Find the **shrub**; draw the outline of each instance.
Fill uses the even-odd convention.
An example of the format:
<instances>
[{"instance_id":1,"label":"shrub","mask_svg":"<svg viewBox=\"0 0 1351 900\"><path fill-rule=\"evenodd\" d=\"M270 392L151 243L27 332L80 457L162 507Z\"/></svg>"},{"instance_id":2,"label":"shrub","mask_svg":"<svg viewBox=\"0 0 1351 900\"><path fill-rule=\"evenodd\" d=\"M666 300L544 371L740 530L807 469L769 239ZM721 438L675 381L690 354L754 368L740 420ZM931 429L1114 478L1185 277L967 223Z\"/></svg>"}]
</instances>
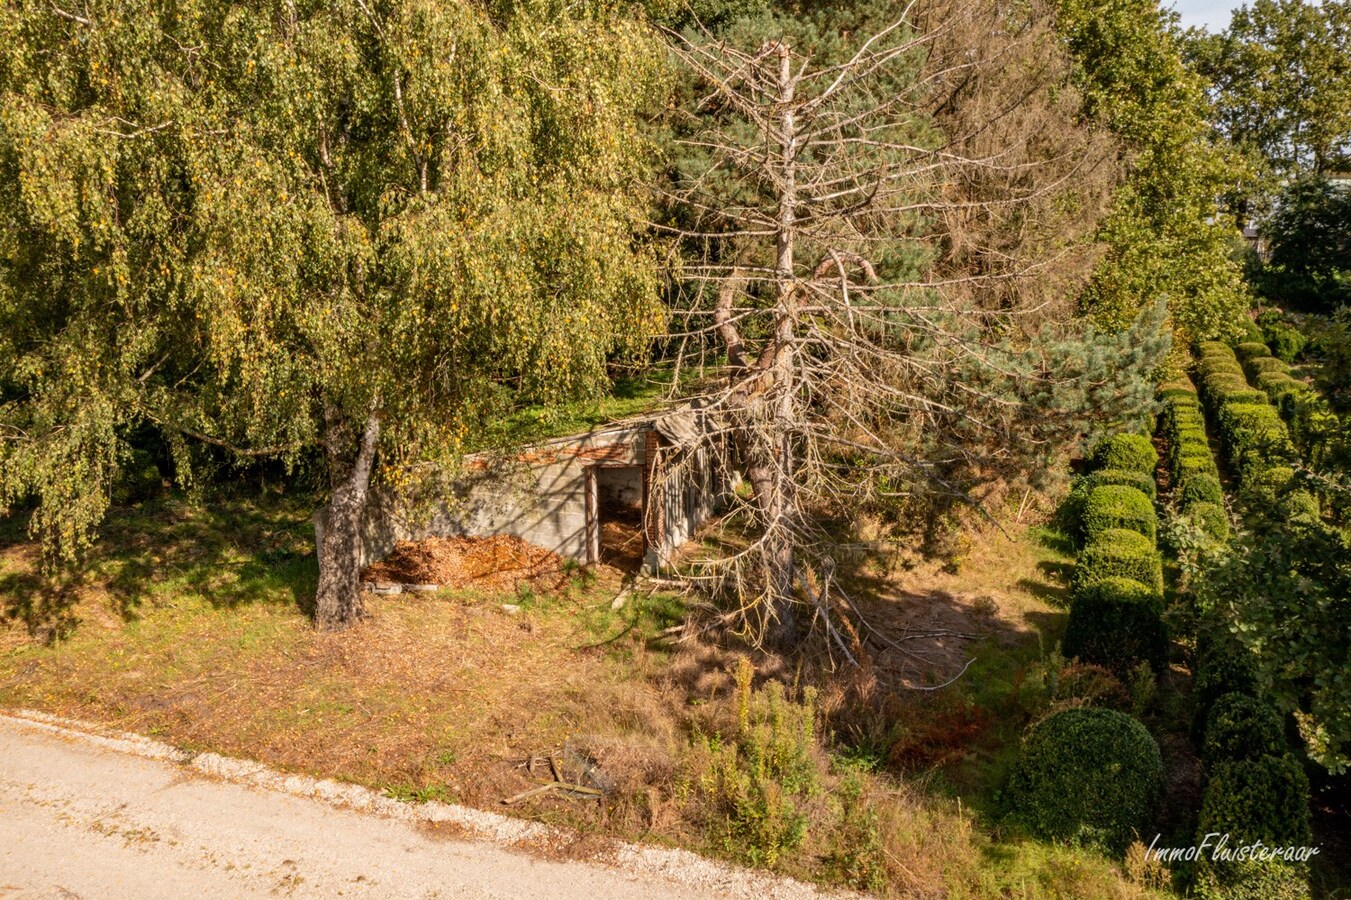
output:
<instances>
[{"instance_id":1,"label":"shrub","mask_svg":"<svg viewBox=\"0 0 1351 900\"><path fill-rule=\"evenodd\" d=\"M1245 342L1239 344L1234 348L1235 354L1239 360L1245 362L1251 359L1263 357L1270 357L1271 353L1265 343L1259 342Z\"/></svg>"},{"instance_id":2,"label":"shrub","mask_svg":"<svg viewBox=\"0 0 1351 900\"><path fill-rule=\"evenodd\" d=\"M1171 431L1171 443L1176 447L1183 445L1189 445L1208 449L1207 434L1201 422L1184 421Z\"/></svg>"},{"instance_id":3,"label":"shrub","mask_svg":"<svg viewBox=\"0 0 1351 900\"><path fill-rule=\"evenodd\" d=\"M1230 358L1234 357L1234 351L1230 346L1222 342L1216 341L1201 342L1197 346L1197 355L1203 359L1211 357Z\"/></svg>"},{"instance_id":4,"label":"shrub","mask_svg":"<svg viewBox=\"0 0 1351 900\"><path fill-rule=\"evenodd\" d=\"M1153 505L1148 496L1134 487L1123 485L1104 485L1092 489L1085 500L1082 515L1083 533L1090 540L1107 529L1125 528L1143 535L1152 540L1156 537L1157 516Z\"/></svg>"},{"instance_id":5,"label":"shrub","mask_svg":"<svg viewBox=\"0 0 1351 900\"><path fill-rule=\"evenodd\" d=\"M1259 388L1265 392L1273 403L1278 403L1282 397L1308 389L1307 385L1287 373L1278 371L1257 373L1255 380Z\"/></svg>"},{"instance_id":6,"label":"shrub","mask_svg":"<svg viewBox=\"0 0 1351 900\"><path fill-rule=\"evenodd\" d=\"M1259 841L1277 847L1306 845L1310 842L1309 782L1300 764L1289 756L1268 756L1220 763L1216 766L1205 792L1198 824L1198 836L1210 833L1229 834L1232 845L1244 845Z\"/></svg>"},{"instance_id":7,"label":"shrub","mask_svg":"<svg viewBox=\"0 0 1351 900\"><path fill-rule=\"evenodd\" d=\"M1259 509L1269 509L1275 506L1279 497L1290 484L1294 476L1293 470L1285 466L1269 466L1260 468L1252 467L1245 475L1240 493L1240 499L1245 505Z\"/></svg>"},{"instance_id":8,"label":"shrub","mask_svg":"<svg viewBox=\"0 0 1351 900\"><path fill-rule=\"evenodd\" d=\"M1012 819L1040 838L1100 846L1119 853L1133 840L1149 831L1163 785L1164 773L1159 747L1142 724L1125 714L1114 710L1079 707L1058 712L1032 727L1024 742L1009 784Z\"/></svg>"},{"instance_id":9,"label":"shrub","mask_svg":"<svg viewBox=\"0 0 1351 900\"><path fill-rule=\"evenodd\" d=\"M1211 624L1199 634L1193 685L1194 714L1193 723L1193 735L1199 742L1203 735L1210 711L1220 697L1228 693L1254 694L1257 686L1257 674L1250 652L1229 634L1218 630L1224 627Z\"/></svg>"},{"instance_id":10,"label":"shrub","mask_svg":"<svg viewBox=\"0 0 1351 900\"><path fill-rule=\"evenodd\" d=\"M1089 474L1083 478L1083 486L1086 493L1096 487L1108 485L1121 485L1134 488L1147 495L1151 500L1155 498L1157 493L1157 486L1152 476L1140 472L1121 469L1103 469Z\"/></svg>"},{"instance_id":11,"label":"shrub","mask_svg":"<svg viewBox=\"0 0 1351 900\"><path fill-rule=\"evenodd\" d=\"M1195 895L1202 900L1310 900L1311 896L1308 883L1306 864L1285 862L1280 860L1221 863L1220 868L1207 857L1202 857L1194 890Z\"/></svg>"},{"instance_id":12,"label":"shrub","mask_svg":"<svg viewBox=\"0 0 1351 900\"><path fill-rule=\"evenodd\" d=\"M1183 514L1186 518L1193 522L1207 535L1216 540L1226 540L1229 536L1230 531L1229 518L1222 505L1216 502L1196 501L1185 506Z\"/></svg>"},{"instance_id":13,"label":"shrub","mask_svg":"<svg viewBox=\"0 0 1351 900\"><path fill-rule=\"evenodd\" d=\"M772 866L783 856L797 849L805 838L808 818L798 805L819 792L820 772L812 755L814 747L815 694L809 689L800 705L787 697L782 685L772 681L761 691L752 690L753 668L743 656L736 671L737 729L733 739L712 738L707 744L711 759L698 784L708 809L707 826L711 838L726 851L754 865Z\"/></svg>"},{"instance_id":14,"label":"shrub","mask_svg":"<svg viewBox=\"0 0 1351 900\"><path fill-rule=\"evenodd\" d=\"M1244 364L1244 369L1249 378L1254 378L1261 373L1271 372L1290 373L1290 366L1286 363L1273 357L1268 356L1250 360Z\"/></svg>"},{"instance_id":15,"label":"shrub","mask_svg":"<svg viewBox=\"0 0 1351 900\"><path fill-rule=\"evenodd\" d=\"M1179 484L1198 476L1214 476L1217 471L1214 460L1207 449L1205 454L1195 453L1177 457L1173 461L1172 469L1174 482Z\"/></svg>"},{"instance_id":16,"label":"shrub","mask_svg":"<svg viewBox=\"0 0 1351 900\"><path fill-rule=\"evenodd\" d=\"M1145 661L1156 671L1163 671L1167 662L1168 639L1162 618L1163 605L1161 596L1146 585L1126 578L1108 577L1088 585L1073 597L1062 650L1067 657L1076 657L1085 662L1103 666L1124 678L1138 662Z\"/></svg>"},{"instance_id":17,"label":"shrub","mask_svg":"<svg viewBox=\"0 0 1351 900\"><path fill-rule=\"evenodd\" d=\"M1322 514L1321 505L1316 495L1306 490L1298 489L1289 491L1280 498L1277 505L1277 515L1282 519L1297 523L1303 521L1320 519Z\"/></svg>"},{"instance_id":18,"label":"shrub","mask_svg":"<svg viewBox=\"0 0 1351 900\"><path fill-rule=\"evenodd\" d=\"M1193 474L1179 483L1176 493L1177 500L1184 506L1190 506L1196 503L1222 504L1224 499L1222 487L1218 479L1212 475L1206 474Z\"/></svg>"},{"instance_id":19,"label":"shrub","mask_svg":"<svg viewBox=\"0 0 1351 900\"><path fill-rule=\"evenodd\" d=\"M1160 386L1157 399L1169 404L1197 405L1198 401L1196 389L1188 382L1175 382Z\"/></svg>"},{"instance_id":20,"label":"shrub","mask_svg":"<svg viewBox=\"0 0 1351 900\"><path fill-rule=\"evenodd\" d=\"M1232 388L1228 387L1214 392L1214 401L1220 405L1233 404L1263 404L1268 402L1269 398L1264 391L1251 388L1245 382L1242 387Z\"/></svg>"},{"instance_id":21,"label":"shrub","mask_svg":"<svg viewBox=\"0 0 1351 900\"><path fill-rule=\"evenodd\" d=\"M1149 438L1143 435L1133 434L1118 434L1106 438L1099 442L1092 453L1092 462L1095 469L1123 469L1152 474L1158 462L1158 456Z\"/></svg>"},{"instance_id":22,"label":"shrub","mask_svg":"<svg viewBox=\"0 0 1351 900\"><path fill-rule=\"evenodd\" d=\"M1308 341L1307 337L1296 328L1288 326L1278 326L1270 328L1266 332L1267 340L1274 356L1288 363L1292 363L1304 350Z\"/></svg>"},{"instance_id":23,"label":"shrub","mask_svg":"<svg viewBox=\"0 0 1351 900\"><path fill-rule=\"evenodd\" d=\"M1213 357L1202 359L1198 365L1197 370L1204 384L1217 377L1232 376L1243 378L1242 367L1232 355L1225 357Z\"/></svg>"},{"instance_id":24,"label":"shrub","mask_svg":"<svg viewBox=\"0 0 1351 900\"><path fill-rule=\"evenodd\" d=\"M1161 595L1163 590L1162 570L1160 554L1151 539L1136 532L1117 528L1110 528L1097 534L1080 553L1072 578L1072 591L1076 595L1093 583L1108 577L1118 576L1135 580L1151 588Z\"/></svg>"},{"instance_id":25,"label":"shrub","mask_svg":"<svg viewBox=\"0 0 1351 900\"><path fill-rule=\"evenodd\" d=\"M1246 694L1229 693L1217 698L1208 715L1201 750L1201 757L1209 767L1225 762L1252 759L1268 755L1281 755L1286 749L1281 716L1272 705Z\"/></svg>"},{"instance_id":26,"label":"shrub","mask_svg":"<svg viewBox=\"0 0 1351 900\"><path fill-rule=\"evenodd\" d=\"M1292 452L1288 430L1275 409L1267 403L1255 404L1230 404L1219 408L1218 415L1222 436L1231 464L1244 476L1244 470L1255 464L1288 457Z\"/></svg>"}]
</instances>

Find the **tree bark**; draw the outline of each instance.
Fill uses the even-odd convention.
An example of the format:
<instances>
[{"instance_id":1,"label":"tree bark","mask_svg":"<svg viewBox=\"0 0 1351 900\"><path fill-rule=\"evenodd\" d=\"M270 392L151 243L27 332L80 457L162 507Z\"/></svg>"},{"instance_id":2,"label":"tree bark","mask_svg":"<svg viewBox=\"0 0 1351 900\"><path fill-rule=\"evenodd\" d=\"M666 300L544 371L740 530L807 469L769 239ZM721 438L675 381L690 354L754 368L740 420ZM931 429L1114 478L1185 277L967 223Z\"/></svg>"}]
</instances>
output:
<instances>
[{"instance_id":1,"label":"tree bark","mask_svg":"<svg viewBox=\"0 0 1351 900\"><path fill-rule=\"evenodd\" d=\"M366 615L360 589L361 547L361 528L380 431L379 418L373 413L367 418L356 459L346 477L335 486L318 546L319 574L315 610L315 626L324 630L338 630L349 626Z\"/></svg>"}]
</instances>

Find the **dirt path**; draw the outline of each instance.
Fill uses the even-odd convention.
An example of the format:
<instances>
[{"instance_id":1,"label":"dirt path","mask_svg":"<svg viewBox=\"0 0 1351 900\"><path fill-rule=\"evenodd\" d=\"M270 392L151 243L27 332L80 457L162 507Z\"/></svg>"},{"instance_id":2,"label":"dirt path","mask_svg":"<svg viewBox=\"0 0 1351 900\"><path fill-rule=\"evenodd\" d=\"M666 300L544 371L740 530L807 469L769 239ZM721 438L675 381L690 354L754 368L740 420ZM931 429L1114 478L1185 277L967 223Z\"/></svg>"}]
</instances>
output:
<instances>
[{"instance_id":1,"label":"dirt path","mask_svg":"<svg viewBox=\"0 0 1351 900\"><path fill-rule=\"evenodd\" d=\"M716 864L684 852L622 845L608 848L604 862L550 860L505 846L513 843L546 849L571 839L565 832L445 804L408 806L353 787L280 774L257 765L206 754L191 755L148 739L73 730L69 723L32 713L0 716L0 898L75 897L107 898L318 897L480 898L575 897L582 898L817 897L810 887Z\"/></svg>"}]
</instances>

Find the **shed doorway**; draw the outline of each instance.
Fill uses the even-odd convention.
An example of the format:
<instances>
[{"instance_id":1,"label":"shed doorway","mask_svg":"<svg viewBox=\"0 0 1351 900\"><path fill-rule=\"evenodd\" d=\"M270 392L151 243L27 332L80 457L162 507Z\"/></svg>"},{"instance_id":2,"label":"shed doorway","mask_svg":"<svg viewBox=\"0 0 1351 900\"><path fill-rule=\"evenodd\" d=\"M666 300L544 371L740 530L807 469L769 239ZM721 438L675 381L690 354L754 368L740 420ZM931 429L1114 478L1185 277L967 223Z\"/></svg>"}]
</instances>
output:
<instances>
[{"instance_id":1,"label":"shed doorway","mask_svg":"<svg viewBox=\"0 0 1351 900\"><path fill-rule=\"evenodd\" d=\"M627 572L636 572L641 568L646 550L643 528L644 510L644 482L642 466L590 466L588 470L588 532L591 561L609 565Z\"/></svg>"}]
</instances>

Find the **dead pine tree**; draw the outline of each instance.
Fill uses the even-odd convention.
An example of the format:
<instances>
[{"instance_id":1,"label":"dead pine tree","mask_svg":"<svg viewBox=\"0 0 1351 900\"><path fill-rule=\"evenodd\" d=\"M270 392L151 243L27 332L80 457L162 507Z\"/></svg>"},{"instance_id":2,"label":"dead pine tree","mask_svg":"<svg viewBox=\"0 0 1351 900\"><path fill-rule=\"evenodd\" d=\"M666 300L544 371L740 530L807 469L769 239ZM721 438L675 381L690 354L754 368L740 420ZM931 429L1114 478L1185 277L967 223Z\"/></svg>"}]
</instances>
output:
<instances>
[{"instance_id":1,"label":"dead pine tree","mask_svg":"<svg viewBox=\"0 0 1351 900\"><path fill-rule=\"evenodd\" d=\"M838 585L831 523L865 504L932 492L969 501L971 483L1050 450L1083 426L1083 405L1067 398L1057 381L1094 396L1107 415L1148 401L1123 372L1104 372L1067 348L1084 341L1052 327L1070 316L1073 294L1066 294L1059 317L1040 294L1016 286L1082 267L1086 240L1107 190L1099 185L1076 220L1052 222L1059 197L1098 177L1107 155L1069 117L1057 132L1042 126L985 148L999 127L992 119L969 124L961 134L945 134L932 113L947 85L972 83L959 70L990 62L976 53L965 59L929 53L943 28L917 34L902 17L879 28L832 61L796 51L789 35L777 35L748 50L736 35L668 34L673 51L696 84L679 139L670 199L675 233L687 258L671 307L682 365L719 374L697 398L706 446L744 476L750 490L732 500L750 541L699 572L734 601L748 633L785 649L797 645L810 627L824 628L835 648L850 657L848 600ZM980 267L953 265L951 222L1017 218L1036 241L1007 241ZM1139 341L1121 340L1114 364L1130 364L1120 353L1141 352ZM1056 240L1043 239L1051 225L1062 229ZM1035 450L1009 451L1019 439Z\"/></svg>"}]
</instances>

